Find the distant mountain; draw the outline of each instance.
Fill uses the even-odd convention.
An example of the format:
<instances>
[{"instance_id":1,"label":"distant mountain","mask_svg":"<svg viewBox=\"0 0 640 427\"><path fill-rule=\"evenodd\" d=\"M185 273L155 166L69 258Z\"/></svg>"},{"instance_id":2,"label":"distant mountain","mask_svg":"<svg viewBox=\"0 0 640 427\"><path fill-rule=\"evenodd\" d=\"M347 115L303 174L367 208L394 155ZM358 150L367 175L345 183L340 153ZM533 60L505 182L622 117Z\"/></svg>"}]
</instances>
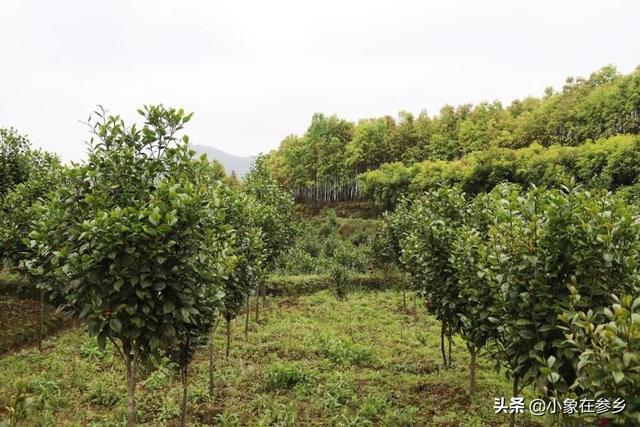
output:
<instances>
[{"instance_id":1,"label":"distant mountain","mask_svg":"<svg viewBox=\"0 0 640 427\"><path fill-rule=\"evenodd\" d=\"M226 173L230 174L233 170L239 178L248 173L254 160L255 160L256 156L252 156L242 157L233 155L212 147L195 144L190 145L199 155L203 154L207 154L207 157L211 160L215 159L223 165Z\"/></svg>"}]
</instances>

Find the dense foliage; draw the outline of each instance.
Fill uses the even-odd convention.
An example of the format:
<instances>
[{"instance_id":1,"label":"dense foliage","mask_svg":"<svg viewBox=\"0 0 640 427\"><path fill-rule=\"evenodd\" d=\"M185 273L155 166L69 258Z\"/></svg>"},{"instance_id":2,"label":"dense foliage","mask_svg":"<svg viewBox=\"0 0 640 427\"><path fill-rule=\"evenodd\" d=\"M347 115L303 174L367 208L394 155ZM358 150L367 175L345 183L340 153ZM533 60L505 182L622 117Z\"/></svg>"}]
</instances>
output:
<instances>
[{"instance_id":1,"label":"dense foliage","mask_svg":"<svg viewBox=\"0 0 640 427\"><path fill-rule=\"evenodd\" d=\"M15 267L20 258L20 253L25 249L22 242L22 238L27 235L31 221L34 217L33 207L39 199L44 197L46 193L57 186L63 169L55 155L32 148L28 139L13 129L0 129L0 263Z\"/></svg>"},{"instance_id":2,"label":"dense foliage","mask_svg":"<svg viewBox=\"0 0 640 427\"><path fill-rule=\"evenodd\" d=\"M409 166L398 163L385 164L380 169L360 175L361 191L381 206L392 207L403 196L413 196L440 185L457 186L470 195L489 191L501 182L511 182L527 187L531 185L548 188L559 188L573 180L585 187L627 191L632 198L636 198L634 187L640 176L640 137L635 135L620 135L585 143L578 146L556 146L546 147L536 144L521 149L501 148L497 147L474 153L453 161L430 160Z\"/></svg>"},{"instance_id":3,"label":"dense foliage","mask_svg":"<svg viewBox=\"0 0 640 427\"><path fill-rule=\"evenodd\" d=\"M256 213L255 218L256 223L263 232L263 236L266 261L267 266L272 267L280 253L288 247L293 237L292 227L294 202L290 194L280 188L265 163L265 159L260 156L255 160L252 169L243 180L242 190L255 202Z\"/></svg>"},{"instance_id":4,"label":"dense foliage","mask_svg":"<svg viewBox=\"0 0 640 427\"><path fill-rule=\"evenodd\" d=\"M579 388L592 395L596 399L611 396L627 396L626 407L628 421L635 424L640 423L640 357L637 351L640 346L640 297L634 298L628 295L620 299L613 296L614 303L600 311L589 310L576 312L572 311L563 314L562 320L566 322L566 344L574 356L574 365L577 373L576 384ZM575 291L574 300L579 303L580 295Z\"/></svg>"},{"instance_id":5,"label":"dense foliage","mask_svg":"<svg viewBox=\"0 0 640 427\"><path fill-rule=\"evenodd\" d=\"M515 396L527 385L533 383L540 396L583 396L598 390L594 384L610 381L620 384L622 369L619 364L597 374L606 378L598 380L584 369L595 346L605 346L604 342L587 339L596 327L584 322L604 323L608 317L608 329L624 328L624 340L632 340L625 347L624 363L628 366L640 356L633 344L633 326L625 326L632 321L621 315L617 324L608 305L618 302L614 295L638 295L638 255L640 247L640 226L636 209L624 202L621 197L602 191L591 192L579 189L545 190L533 188L523 194L514 186L497 186L492 193L472 199L455 189L442 188L427 193L393 215L406 218L395 222L406 228L399 241L400 261L422 290L429 310L443 322L443 331L458 333L465 339L472 357L471 389L474 385L475 355L485 347L497 363L505 367L513 380ZM619 387L620 397L634 403L633 389ZM613 357L618 348L598 348L601 358ZM572 324L572 335L565 337L567 322ZM633 410L626 415L628 421L639 415ZM447 361L442 341L442 352L446 365ZM577 311L589 314L571 314Z\"/></svg>"},{"instance_id":6,"label":"dense foliage","mask_svg":"<svg viewBox=\"0 0 640 427\"><path fill-rule=\"evenodd\" d=\"M377 223L376 221L338 218L333 210L327 209L322 215L312 219L301 221L296 224L292 224L291 228L294 232L294 238L291 244L278 257L275 271L279 274L297 275L320 274L326 274L336 263L353 273L365 273L372 263L372 254L371 242Z\"/></svg>"}]
</instances>

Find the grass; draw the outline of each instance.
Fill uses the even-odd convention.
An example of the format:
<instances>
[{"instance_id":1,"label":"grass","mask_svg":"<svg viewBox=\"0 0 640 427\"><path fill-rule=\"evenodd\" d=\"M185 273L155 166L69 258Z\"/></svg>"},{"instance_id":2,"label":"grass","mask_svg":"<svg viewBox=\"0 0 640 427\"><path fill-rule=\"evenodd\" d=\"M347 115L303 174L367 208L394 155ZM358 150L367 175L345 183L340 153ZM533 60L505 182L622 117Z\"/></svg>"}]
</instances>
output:
<instances>
[{"instance_id":1,"label":"grass","mask_svg":"<svg viewBox=\"0 0 640 427\"><path fill-rule=\"evenodd\" d=\"M215 397L210 397L207 390L208 362L205 350L198 353L191 369L189 399L190 425L221 425L225 426L268 425L286 426L309 425L362 426L374 425L397 426L477 426L506 424L506 416L493 414L493 397L510 396L510 383L492 370L492 363L480 357L477 394L471 398L467 392L467 353L462 341L454 340L452 370L443 370L439 353L439 324L430 316L422 314L415 320L413 314L402 310L402 294L395 291L378 292L358 291L339 301L326 291L303 297L271 299L260 325L252 321L248 341L243 336L244 318L233 322L233 342L229 360L224 360L222 327L216 337L217 361ZM124 418L126 398L123 364L111 348L102 352L79 326L47 341L45 354L27 349L0 360L0 404L11 392L11 384L18 379L26 381L28 390L35 398L25 425L88 426L119 426ZM141 423L155 426L176 425L180 399L179 377L171 366L163 365L156 369L144 371L138 390L137 401ZM520 426L532 424L533 420L522 414Z\"/></svg>"}]
</instances>

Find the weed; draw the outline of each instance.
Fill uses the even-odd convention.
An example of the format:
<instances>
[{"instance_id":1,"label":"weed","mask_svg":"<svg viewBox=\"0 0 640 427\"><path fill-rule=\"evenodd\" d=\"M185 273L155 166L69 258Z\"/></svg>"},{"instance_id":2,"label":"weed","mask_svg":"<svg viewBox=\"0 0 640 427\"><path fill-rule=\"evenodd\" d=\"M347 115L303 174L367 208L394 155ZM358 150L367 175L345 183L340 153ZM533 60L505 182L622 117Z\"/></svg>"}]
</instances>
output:
<instances>
[{"instance_id":1,"label":"weed","mask_svg":"<svg viewBox=\"0 0 640 427\"><path fill-rule=\"evenodd\" d=\"M265 376L264 380L265 384L265 390L270 391L290 389L300 384L310 383L313 379L312 375L311 375L296 364L288 363L276 363L267 367L265 371Z\"/></svg>"},{"instance_id":2,"label":"weed","mask_svg":"<svg viewBox=\"0 0 640 427\"><path fill-rule=\"evenodd\" d=\"M337 364L369 365L374 362L375 356L373 350L369 347L331 337L325 337L321 339L319 347L319 355L330 360Z\"/></svg>"}]
</instances>

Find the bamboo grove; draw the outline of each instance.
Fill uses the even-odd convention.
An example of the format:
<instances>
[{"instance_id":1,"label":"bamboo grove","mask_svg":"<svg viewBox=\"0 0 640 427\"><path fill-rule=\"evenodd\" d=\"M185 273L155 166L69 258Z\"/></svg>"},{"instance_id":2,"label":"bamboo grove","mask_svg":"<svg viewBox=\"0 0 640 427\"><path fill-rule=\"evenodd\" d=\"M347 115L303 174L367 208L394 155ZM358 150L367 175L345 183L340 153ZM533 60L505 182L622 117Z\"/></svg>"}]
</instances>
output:
<instances>
[{"instance_id":1,"label":"bamboo grove","mask_svg":"<svg viewBox=\"0 0 640 427\"><path fill-rule=\"evenodd\" d=\"M13 130L2 131L2 182L8 184L2 191L2 260L5 266L25 272L40 291L41 299L57 303L71 316L81 320L102 348L111 344L120 355L126 367L127 395L127 426L136 424L135 393L141 366L152 366L161 359L169 359L179 368L183 389L181 425L186 425L188 368L197 347L213 345L212 335L220 321L227 324L239 314L252 293L256 292L273 260L288 244L293 199L275 184L260 158L243 184L231 189L220 179L219 166L202 157L195 159L187 136L178 135L192 116L181 110L156 106L146 106L139 111L144 124L128 126L119 116L113 116L100 109L88 121L92 137L88 144L89 154L85 162L65 167L54 157L32 149L26 139ZM210 389L213 393L215 364L210 364ZM231 338L227 335L227 354Z\"/></svg>"}]
</instances>

